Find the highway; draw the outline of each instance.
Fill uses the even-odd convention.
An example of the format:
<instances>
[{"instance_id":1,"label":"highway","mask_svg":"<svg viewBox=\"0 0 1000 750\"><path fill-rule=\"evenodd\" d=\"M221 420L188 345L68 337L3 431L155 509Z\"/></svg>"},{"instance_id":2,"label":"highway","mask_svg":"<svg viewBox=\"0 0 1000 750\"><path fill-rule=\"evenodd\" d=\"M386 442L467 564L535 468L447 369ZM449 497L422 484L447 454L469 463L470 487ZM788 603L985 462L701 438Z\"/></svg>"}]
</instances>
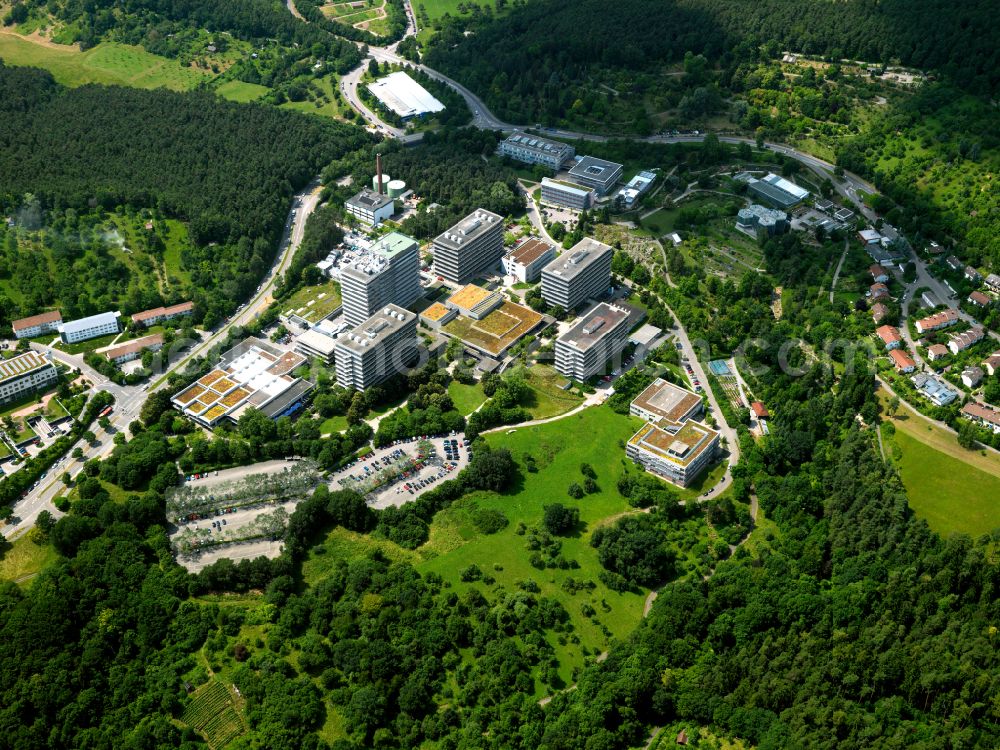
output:
<instances>
[{"instance_id":1,"label":"highway","mask_svg":"<svg viewBox=\"0 0 1000 750\"><path fill-rule=\"evenodd\" d=\"M95 391L107 391L115 397L114 410L109 418L113 430L109 433L95 424L91 429L97 437L94 445L80 439L70 450L26 496L14 505L13 511L15 522L3 526L2 535L10 540L29 530L42 510L47 509L56 517L63 515L53 505L53 500L66 490L60 478L66 471L75 478L87 460L106 457L114 448L113 437L115 432L126 430L129 423L137 418L148 393L165 386L169 373L181 370L194 358L208 353L211 348L225 339L231 328L247 324L270 305L275 284L287 268L303 238L306 220L320 202L320 183L314 181L294 197L293 205L286 222L276 259L255 295L224 324L193 347L191 351L171 362L161 376L148 389L141 386L120 386L108 380L84 363L82 355L72 355L44 345L32 344L32 349L49 353L54 359L79 370L92 384ZM73 459L71 453L76 446L83 450L83 459Z\"/></svg>"}]
</instances>

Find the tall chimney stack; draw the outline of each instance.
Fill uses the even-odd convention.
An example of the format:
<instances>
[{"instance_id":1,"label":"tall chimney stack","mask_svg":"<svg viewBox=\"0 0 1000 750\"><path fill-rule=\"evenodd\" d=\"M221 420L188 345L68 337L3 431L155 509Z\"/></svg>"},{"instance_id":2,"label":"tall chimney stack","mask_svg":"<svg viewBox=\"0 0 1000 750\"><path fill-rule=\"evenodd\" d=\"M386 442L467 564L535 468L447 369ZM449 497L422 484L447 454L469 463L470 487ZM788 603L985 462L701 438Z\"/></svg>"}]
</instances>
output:
<instances>
[{"instance_id":1,"label":"tall chimney stack","mask_svg":"<svg viewBox=\"0 0 1000 750\"><path fill-rule=\"evenodd\" d=\"M377 177L378 193L381 195L383 192L383 183L382 168L381 155L376 153L376 167Z\"/></svg>"}]
</instances>

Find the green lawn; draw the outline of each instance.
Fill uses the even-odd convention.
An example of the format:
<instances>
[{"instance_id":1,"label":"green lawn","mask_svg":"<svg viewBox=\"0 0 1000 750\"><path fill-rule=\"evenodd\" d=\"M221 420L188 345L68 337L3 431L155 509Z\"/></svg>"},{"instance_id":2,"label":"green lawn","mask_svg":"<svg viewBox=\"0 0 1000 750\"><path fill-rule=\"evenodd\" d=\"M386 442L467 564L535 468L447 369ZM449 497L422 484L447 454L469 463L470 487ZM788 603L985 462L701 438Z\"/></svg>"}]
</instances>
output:
<instances>
[{"instance_id":1,"label":"green lawn","mask_svg":"<svg viewBox=\"0 0 1000 750\"><path fill-rule=\"evenodd\" d=\"M341 294L339 284L332 280L319 285L303 287L282 303L282 309L285 314L297 314L312 323L316 323L327 316L341 304Z\"/></svg>"},{"instance_id":2,"label":"green lawn","mask_svg":"<svg viewBox=\"0 0 1000 750\"><path fill-rule=\"evenodd\" d=\"M462 384L456 381L452 381L448 388L448 392L457 411L466 416L475 411L486 399L480 383L469 385Z\"/></svg>"},{"instance_id":3,"label":"green lawn","mask_svg":"<svg viewBox=\"0 0 1000 750\"><path fill-rule=\"evenodd\" d=\"M528 371L528 383L532 392L532 399L527 403L523 405L531 415L532 419L539 419L552 417L569 411L582 403L583 398L560 387L567 381L551 367L547 365L534 365Z\"/></svg>"},{"instance_id":4,"label":"green lawn","mask_svg":"<svg viewBox=\"0 0 1000 750\"><path fill-rule=\"evenodd\" d=\"M230 80L220 84L216 88L217 93L228 100L243 103L255 101L261 98L271 90L268 87L236 80Z\"/></svg>"},{"instance_id":5,"label":"green lawn","mask_svg":"<svg viewBox=\"0 0 1000 750\"><path fill-rule=\"evenodd\" d=\"M916 514L927 521L931 528L941 534L962 533L975 537L1000 528L1000 477L986 472L928 446L915 437L898 429L891 438L883 429L883 439L887 441L886 451L891 452L891 443L898 445L900 456L896 462L908 495L910 504Z\"/></svg>"},{"instance_id":6,"label":"green lawn","mask_svg":"<svg viewBox=\"0 0 1000 750\"><path fill-rule=\"evenodd\" d=\"M343 432L347 430L348 425L346 416L340 415L328 418L321 424L320 429L321 435L324 435Z\"/></svg>"},{"instance_id":7,"label":"green lawn","mask_svg":"<svg viewBox=\"0 0 1000 750\"><path fill-rule=\"evenodd\" d=\"M639 421L604 408L595 408L550 424L519 429L513 434L497 433L487 436L491 446L509 448L520 462L526 453L535 457L538 473L523 472L523 483L508 494L476 493L440 512L432 523L430 541L416 552L424 559L417 567L424 572L437 572L459 590L484 583L462 583L459 573L473 562L505 588L512 591L520 580L534 579L544 594L558 598L568 611L580 643L554 644L560 664L560 675L569 684L572 667L583 664L582 645L593 651L604 651L611 641L601 632L604 625L614 638L624 638L641 619L645 594L613 592L596 581L600 568L595 550L589 545L590 535L599 522L632 509L616 490L617 479L624 471L624 450L618 446L636 430ZM580 564L577 570L536 569L530 565L524 537L515 532L519 521L534 527L540 525L543 505L555 502L578 506L587 528L578 536L562 539L562 555ZM506 529L492 535L482 535L471 522L471 512L476 508L501 510L511 522ZM591 463L597 474L600 491L577 501L567 495L568 484L581 478L579 467L582 462ZM597 582L597 589L570 594L561 587L568 578ZM584 603L596 609L597 624L580 612Z\"/></svg>"},{"instance_id":8,"label":"green lawn","mask_svg":"<svg viewBox=\"0 0 1000 750\"><path fill-rule=\"evenodd\" d=\"M176 90L192 89L212 75L196 68L183 66L177 61L151 54L139 47L111 42L103 42L84 52L73 46L43 44L9 33L0 34L0 57L9 65L35 66L49 70L58 82L70 86L78 86L90 83L131 86L141 88L157 88L164 87Z\"/></svg>"},{"instance_id":9,"label":"green lawn","mask_svg":"<svg viewBox=\"0 0 1000 750\"><path fill-rule=\"evenodd\" d=\"M0 580L8 580L26 583L27 577L36 575L45 567L55 561L58 556L50 544L38 545L28 539L26 535L11 543L0 538Z\"/></svg>"},{"instance_id":10,"label":"green lawn","mask_svg":"<svg viewBox=\"0 0 1000 750\"><path fill-rule=\"evenodd\" d=\"M79 354L94 351L99 348L109 346L112 342L119 334L109 334L107 335L73 343L67 343L60 341L55 347L69 354Z\"/></svg>"}]
</instances>

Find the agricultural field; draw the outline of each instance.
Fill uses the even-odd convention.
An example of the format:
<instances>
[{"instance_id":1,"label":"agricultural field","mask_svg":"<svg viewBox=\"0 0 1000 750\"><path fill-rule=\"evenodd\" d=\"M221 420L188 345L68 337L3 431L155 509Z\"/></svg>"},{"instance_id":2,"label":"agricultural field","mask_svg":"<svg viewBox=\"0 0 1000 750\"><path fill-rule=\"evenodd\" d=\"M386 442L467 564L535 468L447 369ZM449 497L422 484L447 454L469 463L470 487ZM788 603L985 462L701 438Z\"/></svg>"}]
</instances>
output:
<instances>
[{"instance_id":1,"label":"agricultural field","mask_svg":"<svg viewBox=\"0 0 1000 750\"><path fill-rule=\"evenodd\" d=\"M307 286L298 290L288 299L283 302L282 307L283 314L298 316L312 324L327 317L341 305L341 291L338 283L332 280L316 286Z\"/></svg>"},{"instance_id":2,"label":"agricultural field","mask_svg":"<svg viewBox=\"0 0 1000 750\"><path fill-rule=\"evenodd\" d=\"M130 86L149 89L162 87L177 90L190 90L213 76L209 72L181 65L178 61L151 54L139 47L111 42L103 42L83 52L76 46L61 45L36 37L28 38L3 30L0 34L0 57L9 65L31 66L43 68L51 72L57 81L68 86L79 86L90 83Z\"/></svg>"},{"instance_id":3,"label":"agricultural field","mask_svg":"<svg viewBox=\"0 0 1000 750\"><path fill-rule=\"evenodd\" d=\"M188 706L180 718L181 722L190 726L204 736L210 748L217 750L224 747L248 730L242 711L242 700L233 695L219 680L213 679L194 693Z\"/></svg>"},{"instance_id":4,"label":"agricultural field","mask_svg":"<svg viewBox=\"0 0 1000 750\"><path fill-rule=\"evenodd\" d=\"M895 419L888 423L896 429L890 430L883 424L882 431L887 457L896 465L908 494L910 505L918 516L925 519L931 528L941 534L961 533L976 537L1000 529L1000 461L994 453L986 455L959 447L954 436L937 427L927 430L928 423L910 413L907 419Z\"/></svg>"}]
</instances>

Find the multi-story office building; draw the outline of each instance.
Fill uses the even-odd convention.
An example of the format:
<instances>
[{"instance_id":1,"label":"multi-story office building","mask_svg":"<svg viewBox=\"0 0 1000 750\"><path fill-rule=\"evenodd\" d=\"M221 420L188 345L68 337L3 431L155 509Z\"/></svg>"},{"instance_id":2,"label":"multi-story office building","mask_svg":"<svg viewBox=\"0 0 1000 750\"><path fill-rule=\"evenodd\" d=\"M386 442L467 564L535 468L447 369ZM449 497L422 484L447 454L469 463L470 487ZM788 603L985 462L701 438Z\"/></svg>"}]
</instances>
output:
<instances>
[{"instance_id":1,"label":"multi-story office building","mask_svg":"<svg viewBox=\"0 0 1000 750\"><path fill-rule=\"evenodd\" d=\"M719 450L720 434L700 422L690 421L679 423L662 420L658 423L648 422L628 441L625 455L646 469L682 487L686 487L707 468Z\"/></svg>"},{"instance_id":2,"label":"multi-story office building","mask_svg":"<svg viewBox=\"0 0 1000 750\"><path fill-rule=\"evenodd\" d=\"M590 156L582 156L569 171L569 175L572 181L582 186L592 188L601 197L608 195L621 177L623 170L623 165Z\"/></svg>"},{"instance_id":3,"label":"multi-story office building","mask_svg":"<svg viewBox=\"0 0 1000 750\"><path fill-rule=\"evenodd\" d=\"M61 311L53 310L23 319L12 321L12 328L16 339L29 338L56 331L62 320Z\"/></svg>"},{"instance_id":4,"label":"multi-story office building","mask_svg":"<svg viewBox=\"0 0 1000 750\"><path fill-rule=\"evenodd\" d=\"M0 405L9 403L19 399L25 395L48 387L58 379L58 373L55 367L42 355L33 351L28 351L6 360L0 360Z\"/></svg>"},{"instance_id":5,"label":"multi-story office building","mask_svg":"<svg viewBox=\"0 0 1000 750\"><path fill-rule=\"evenodd\" d=\"M498 149L499 154L527 164L539 164L554 170L558 170L569 160L575 156L575 149L570 145L523 133L515 133L502 141Z\"/></svg>"},{"instance_id":6,"label":"multi-story office building","mask_svg":"<svg viewBox=\"0 0 1000 750\"><path fill-rule=\"evenodd\" d=\"M344 317L351 326L359 325L388 304L395 304L405 308L421 295L419 248L416 240L398 232L393 232L381 238L353 262L341 268L340 272Z\"/></svg>"},{"instance_id":7,"label":"multi-story office building","mask_svg":"<svg viewBox=\"0 0 1000 750\"><path fill-rule=\"evenodd\" d=\"M613 250L610 246L591 238L584 238L570 249L544 267L541 276L541 295L547 304L570 310L574 309L587 299L599 295L609 288L610 284Z\"/></svg>"},{"instance_id":8,"label":"multi-story office building","mask_svg":"<svg viewBox=\"0 0 1000 750\"><path fill-rule=\"evenodd\" d=\"M336 360L337 382L341 387L365 390L409 369L418 360L417 315L394 305L388 305L363 323L338 339L336 343Z\"/></svg>"},{"instance_id":9,"label":"multi-story office building","mask_svg":"<svg viewBox=\"0 0 1000 750\"><path fill-rule=\"evenodd\" d=\"M630 413L647 421L657 421L663 419L673 422L682 422L692 419L697 419L703 414L703 400L698 394L662 379L658 378L638 395L630 404Z\"/></svg>"},{"instance_id":10,"label":"multi-story office building","mask_svg":"<svg viewBox=\"0 0 1000 750\"><path fill-rule=\"evenodd\" d=\"M391 217L395 211L394 202L388 195L382 194L365 187L362 191L346 201L344 205L346 211L368 225L377 226L383 221Z\"/></svg>"},{"instance_id":11,"label":"multi-story office building","mask_svg":"<svg viewBox=\"0 0 1000 750\"><path fill-rule=\"evenodd\" d=\"M433 243L434 271L451 283L464 284L496 264L503 255L503 218L485 209L477 209L457 224L438 236Z\"/></svg>"},{"instance_id":12,"label":"multi-story office building","mask_svg":"<svg viewBox=\"0 0 1000 750\"><path fill-rule=\"evenodd\" d=\"M565 377L582 382L601 372L609 361L627 345L629 329L629 311L602 302L586 315L568 331L556 340L555 349L556 370Z\"/></svg>"},{"instance_id":13,"label":"multi-story office building","mask_svg":"<svg viewBox=\"0 0 1000 750\"><path fill-rule=\"evenodd\" d=\"M561 180L544 177L541 184L541 202L545 204L569 208L582 211L590 209L594 205L595 197L595 192L592 188Z\"/></svg>"},{"instance_id":14,"label":"multi-story office building","mask_svg":"<svg viewBox=\"0 0 1000 750\"><path fill-rule=\"evenodd\" d=\"M57 329L64 343L73 343L111 334L116 334L120 332L120 318L121 314L118 310L107 312L72 321L61 323Z\"/></svg>"}]
</instances>

